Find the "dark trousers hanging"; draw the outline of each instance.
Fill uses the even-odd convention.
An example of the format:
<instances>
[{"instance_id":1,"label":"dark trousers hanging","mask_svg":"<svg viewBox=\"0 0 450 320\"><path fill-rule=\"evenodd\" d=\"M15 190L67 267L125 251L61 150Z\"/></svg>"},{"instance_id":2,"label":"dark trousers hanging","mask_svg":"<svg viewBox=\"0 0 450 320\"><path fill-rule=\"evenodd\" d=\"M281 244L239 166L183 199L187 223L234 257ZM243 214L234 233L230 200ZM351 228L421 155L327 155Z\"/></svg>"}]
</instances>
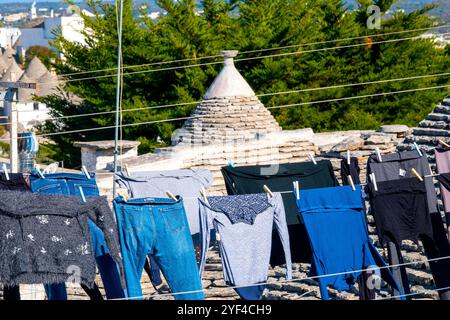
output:
<instances>
[{"instance_id":1,"label":"dark trousers hanging","mask_svg":"<svg viewBox=\"0 0 450 320\"><path fill-rule=\"evenodd\" d=\"M432 177L425 177L425 181L429 214L430 214L433 234L432 238L422 237L421 239L427 259L442 259L438 261L430 262L430 267L436 287L438 291L441 300L450 300L450 289L441 289L450 287L450 259L445 259L450 253L450 247L447 238L443 220L438 209L436 192L434 183ZM431 174L429 163L425 151L421 157L417 151L407 151L382 156L382 162L374 155L368 159L367 174L375 173L377 182L381 182L414 177L411 169L415 169L422 176L430 176ZM400 246L388 241L387 245L388 251L389 264L394 265L401 264L403 261L401 254ZM410 292L407 274L405 265L393 272L397 282L401 283L403 290L406 294ZM366 181L370 181L369 176Z\"/></svg>"}]
</instances>

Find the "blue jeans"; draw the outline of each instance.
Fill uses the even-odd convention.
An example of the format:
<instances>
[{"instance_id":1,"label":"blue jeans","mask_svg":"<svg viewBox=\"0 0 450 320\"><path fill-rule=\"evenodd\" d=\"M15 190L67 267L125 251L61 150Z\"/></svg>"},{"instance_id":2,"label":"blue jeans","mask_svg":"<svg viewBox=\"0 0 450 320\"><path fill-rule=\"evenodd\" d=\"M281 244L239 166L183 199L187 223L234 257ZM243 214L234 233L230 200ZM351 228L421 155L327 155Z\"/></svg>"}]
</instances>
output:
<instances>
[{"instance_id":1,"label":"blue jeans","mask_svg":"<svg viewBox=\"0 0 450 320\"><path fill-rule=\"evenodd\" d=\"M34 170L30 176L30 187L33 192L52 194L72 195L81 197L79 188L81 185L84 195L87 197L99 196L99 191L95 178L95 174L91 173L91 177L89 180L84 174L66 173L45 174L45 179L40 178ZM121 286L119 271L117 265L110 255L104 237L103 233L93 222L89 220L89 224L92 249L96 259L98 269L103 282L107 298L112 299L125 298L125 293ZM67 294L65 284L53 284L44 286L49 300L67 300Z\"/></svg>"},{"instance_id":2,"label":"blue jeans","mask_svg":"<svg viewBox=\"0 0 450 320\"><path fill-rule=\"evenodd\" d=\"M176 201L168 199L151 198L139 199L131 199L126 202L120 197L114 200L114 209L118 224L127 288L128 298L142 299L142 292L140 281L147 255L151 255L159 266L170 288L172 293L181 293L174 295L176 300L203 300L204 296L199 271L196 260L193 243L182 199Z\"/></svg>"}]
</instances>

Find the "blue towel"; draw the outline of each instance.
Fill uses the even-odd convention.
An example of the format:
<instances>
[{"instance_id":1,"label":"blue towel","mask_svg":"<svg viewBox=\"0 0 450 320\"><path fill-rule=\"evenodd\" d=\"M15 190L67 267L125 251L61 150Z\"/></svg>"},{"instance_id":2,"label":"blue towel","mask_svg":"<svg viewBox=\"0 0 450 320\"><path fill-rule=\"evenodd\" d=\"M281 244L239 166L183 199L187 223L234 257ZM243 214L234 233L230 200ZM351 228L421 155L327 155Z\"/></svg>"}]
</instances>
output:
<instances>
[{"instance_id":1,"label":"blue towel","mask_svg":"<svg viewBox=\"0 0 450 320\"><path fill-rule=\"evenodd\" d=\"M300 216L305 224L313 251L313 255L310 276L318 276L331 275L318 278L322 299L326 300L330 299L328 294L327 285L339 291L348 291L353 286L364 269L371 267L386 267L385 263L370 240L367 230L361 187L357 184L355 192L350 186L303 190L300 191L300 198L297 202ZM388 268L380 269L381 276L388 284L396 288L403 294L398 284L394 279Z\"/></svg>"}]
</instances>

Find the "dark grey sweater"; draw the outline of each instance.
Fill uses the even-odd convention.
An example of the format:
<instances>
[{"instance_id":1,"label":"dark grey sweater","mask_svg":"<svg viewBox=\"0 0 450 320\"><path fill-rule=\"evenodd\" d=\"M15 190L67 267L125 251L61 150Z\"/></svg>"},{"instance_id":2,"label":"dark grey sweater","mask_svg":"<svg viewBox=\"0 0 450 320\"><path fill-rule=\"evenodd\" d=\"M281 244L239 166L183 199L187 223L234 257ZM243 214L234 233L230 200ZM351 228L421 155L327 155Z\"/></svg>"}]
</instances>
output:
<instances>
[{"instance_id":1,"label":"dark grey sweater","mask_svg":"<svg viewBox=\"0 0 450 320\"><path fill-rule=\"evenodd\" d=\"M86 203L82 202L81 198L72 196L38 194L14 191L0 191L0 282L7 285L26 284L71 282L84 284L90 287L94 284L96 272L95 260L91 247L90 233L87 219L91 218L103 232L111 255L118 264L121 271L123 283L123 266L120 253L116 223L111 210L105 197L88 198Z\"/></svg>"}]
</instances>

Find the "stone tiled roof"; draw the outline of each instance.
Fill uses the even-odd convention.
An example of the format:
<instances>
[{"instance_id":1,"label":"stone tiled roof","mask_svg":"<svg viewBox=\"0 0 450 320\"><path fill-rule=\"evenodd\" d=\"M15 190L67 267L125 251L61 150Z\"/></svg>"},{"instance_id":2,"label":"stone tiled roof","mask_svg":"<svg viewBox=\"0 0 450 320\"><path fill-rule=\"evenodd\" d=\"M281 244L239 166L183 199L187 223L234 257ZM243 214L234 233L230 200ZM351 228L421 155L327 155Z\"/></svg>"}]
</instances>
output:
<instances>
[{"instance_id":1,"label":"stone tiled roof","mask_svg":"<svg viewBox=\"0 0 450 320\"><path fill-rule=\"evenodd\" d=\"M414 128L412 134L405 139L404 143L399 146L399 150L404 150L411 149L415 141L428 155L433 167L434 167L434 148L439 145L439 140L443 140L448 144L450 144L450 96L449 96L437 105L432 112L428 114L424 120L420 122L418 127Z\"/></svg>"},{"instance_id":2,"label":"stone tiled roof","mask_svg":"<svg viewBox=\"0 0 450 320\"><path fill-rule=\"evenodd\" d=\"M281 128L275 119L259 100L252 89L239 72L234 66L233 57L237 56L237 51L225 51L221 53L225 59L224 67L205 94L204 99L196 109L192 115L195 119L190 119L186 121L182 129L178 132L173 140L173 144L208 144L247 139L253 139L257 136L273 132L281 131Z\"/></svg>"},{"instance_id":3,"label":"stone tiled roof","mask_svg":"<svg viewBox=\"0 0 450 320\"><path fill-rule=\"evenodd\" d=\"M10 61L4 54L0 54L0 78L2 75L6 70L9 67Z\"/></svg>"},{"instance_id":4,"label":"stone tiled roof","mask_svg":"<svg viewBox=\"0 0 450 320\"><path fill-rule=\"evenodd\" d=\"M33 80L37 80L43 76L44 74L48 73L48 70L38 57L34 57L30 62L25 72L28 78Z\"/></svg>"},{"instance_id":5,"label":"stone tiled roof","mask_svg":"<svg viewBox=\"0 0 450 320\"><path fill-rule=\"evenodd\" d=\"M56 88L58 85L58 79L57 75L48 71L46 71L37 81L38 85L36 95L41 96L46 96L56 92Z\"/></svg>"},{"instance_id":6,"label":"stone tiled roof","mask_svg":"<svg viewBox=\"0 0 450 320\"><path fill-rule=\"evenodd\" d=\"M1 79L3 81L17 81L22 76L24 72L18 65L15 60L16 59L12 59L11 62L11 63L6 71L3 75Z\"/></svg>"},{"instance_id":7,"label":"stone tiled roof","mask_svg":"<svg viewBox=\"0 0 450 320\"><path fill-rule=\"evenodd\" d=\"M32 101L33 95L35 94L35 90L33 89L26 89L22 88L18 90L18 100L21 102ZM26 74L23 74L19 80L20 82L27 83L33 83L34 81L26 76Z\"/></svg>"}]
</instances>

